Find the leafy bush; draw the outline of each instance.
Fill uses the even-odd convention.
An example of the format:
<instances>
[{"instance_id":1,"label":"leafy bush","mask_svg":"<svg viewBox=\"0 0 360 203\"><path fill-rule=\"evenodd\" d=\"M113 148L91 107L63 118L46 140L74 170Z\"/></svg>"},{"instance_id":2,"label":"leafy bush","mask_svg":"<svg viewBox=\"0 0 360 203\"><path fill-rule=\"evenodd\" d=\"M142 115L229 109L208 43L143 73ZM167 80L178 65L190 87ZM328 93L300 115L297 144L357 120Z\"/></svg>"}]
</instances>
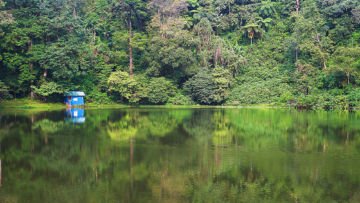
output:
<instances>
[{"instance_id":1,"label":"leafy bush","mask_svg":"<svg viewBox=\"0 0 360 203\"><path fill-rule=\"evenodd\" d=\"M99 91L95 88L94 90L90 92L87 96L87 100L94 103L99 104L108 104L112 103L111 99L107 94L106 92L101 92Z\"/></svg>"},{"instance_id":2,"label":"leafy bush","mask_svg":"<svg viewBox=\"0 0 360 203\"><path fill-rule=\"evenodd\" d=\"M350 90L350 91L347 96L347 99L349 103L349 107L351 108L356 107L360 107L360 89L358 88L357 88Z\"/></svg>"},{"instance_id":3,"label":"leafy bush","mask_svg":"<svg viewBox=\"0 0 360 203\"><path fill-rule=\"evenodd\" d=\"M298 97L297 102L297 108L300 109L311 109L315 108L315 106L317 102L317 98L315 96L311 95L302 95Z\"/></svg>"},{"instance_id":4,"label":"leafy bush","mask_svg":"<svg viewBox=\"0 0 360 203\"><path fill-rule=\"evenodd\" d=\"M177 93L177 94L170 98L169 98L168 102L169 104L178 105L190 105L195 103L191 100L192 99L180 93Z\"/></svg>"},{"instance_id":5,"label":"leafy bush","mask_svg":"<svg viewBox=\"0 0 360 203\"><path fill-rule=\"evenodd\" d=\"M121 71L112 72L108 80L108 90L113 93L115 92L116 93L120 94L121 97L127 100L131 103L137 103L141 100L140 99L137 94L137 93L141 88L139 84L134 78L130 78L129 74L126 72Z\"/></svg>"},{"instance_id":6,"label":"leafy bush","mask_svg":"<svg viewBox=\"0 0 360 203\"><path fill-rule=\"evenodd\" d=\"M211 98L214 93L214 84L212 80L212 78L209 72L207 71L201 71L186 82L184 86L185 91L187 91L191 96L194 101L204 104L210 104L213 102L212 98Z\"/></svg>"},{"instance_id":7,"label":"leafy bush","mask_svg":"<svg viewBox=\"0 0 360 203\"><path fill-rule=\"evenodd\" d=\"M147 97L149 102L153 104L163 104L167 103L168 99L173 96L175 95L176 89L176 88L172 82L167 80L163 77L159 77L161 78L153 78L151 79L149 84L148 85L148 95Z\"/></svg>"},{"instance_id":8,"label":"leafy bush","mask_svg":"<svg viewBox=\"0 0 360 203\"><path fill-rule=\"evenodd\" d=\"M56 95L63 94L64 91L62 86L61 86L54 82L44 82L46 83L42 83L38 89L36 86L32 86L32 88L35 94L44 98Z\"/></svg>"},{"instance_id":9,"label":"leafy bush","mask_svg":"<svg viewBox=\"0 0 360 203\"><path fill-rule=\"evenodd\" d=\"M228 103L249 104L253 104L268 103L275 102L280 100L284 102L286 99L291 98L291 95L284 95L284 92L289 94L289 89L288 85L278 80L268 80L266 81L259 81L255 83L246 83L239 85L235 86L231 91Z\"/></svg>"},{"instance_id":10,"label":"leafy bush","mask_svg":"<svg viewBox=\"0 0 360 203\"><path fill-rule=\"evenodd\" d=\"M227 103L235 105L240 104L256 104L267 103L280 102L288 102L284 100L291 98L291 88L288 83L288 77L280 72L276 67L263 67L257 66L253 67L251 66L246 68L244 73L236 78L236 82L230 93ZM285 95L286 92L289 95ZM267 66L269 64L264 64Z\"/></svg>"},{"instance_id":11,"label":"leafy bush","mask_svg":"<svg viewBox=\"0 0 360 203\"><path fill-rule=\"evenodd\" d=\"M286 91L282 93L279 98L279 102L282 103L286 103L294 100L295 98L293 94L289 91Z\"/></svg>"},{"instance_id":12,"label":"leafy bush","mask_svg":"<svg viewBox=\"0 0 360 203\"><path fill-rule=\"evenodd\" d=\"M11 98L11 94L10 96L9 91L8 85L7 87L1 80L0 83L0 101L4 99L8 99Z\"/></svg>"},{"instance_id":13,"label":"leafy bush","mask_svg":"<svg viewBox=\"0 0 360 203\"><path fill-rule=\"evenodd\" d=\"M206 69L201 71L197 74L191 78L185 83L184 88L191 96L193 100L201 104L220 104L224 102L227 97L230 86L230 75L228 71L221 68L216 68L211 71Z\"/></svg>"}]
</instances>

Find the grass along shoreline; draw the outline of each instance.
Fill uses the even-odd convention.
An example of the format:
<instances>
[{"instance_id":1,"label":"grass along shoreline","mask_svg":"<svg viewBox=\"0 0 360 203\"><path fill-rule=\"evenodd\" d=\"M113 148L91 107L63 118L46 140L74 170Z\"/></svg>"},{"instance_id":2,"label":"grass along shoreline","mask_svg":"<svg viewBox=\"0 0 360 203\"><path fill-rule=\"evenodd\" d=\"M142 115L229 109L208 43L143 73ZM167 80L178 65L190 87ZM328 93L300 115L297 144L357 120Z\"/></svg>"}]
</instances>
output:
<instances>
[{"instance_id":1,"label":"grass along shoreline","mask_svg":"<svg viewBox=\"0 0 360 203\"><path fill-rule=\"evenodd\" d=\"M168 105L170 104L162 105L138 105L116 104L117 103L111 104L104 104L90 103L86 103L85 108L89 109L104 108L286 108L288 107L283 105L269 104L265 104L243 105L237 105L239 106L231 105ZM5 100L0 102L0 109L34 109L51 110L66 109L66 105L64 103L42 102L37 100L23 99L16 99L12 100Z\"/></svg>"},{"instance_id":2,"label":"grass along shoreline","mask_svg":"<svg viewBox=\"0 0 360 203\"><path fill-rule=\"evenodd\" d=\"M295 107L284 104L273 103L269 104L254 104L232 105L201 105L197 104L193 105L174 105L170 104L160 105L132 105L116 103L109 104L105 104L91 103L87 102L85 105L85 109L109 109L114 108L112 109L123 108L152 108L175 109L198 108L245 108L268 109L295 109ZM66 109L66 105L64 103L44 102L37 100L33 100L26 98L22 98L24 99L20 99L6 100L0 101L0 111L3 111L5 109L30 110L57 110ZM301 109L299 110L322 111L349 111L344 109L332 109L326 110L319 108L315 108L313 109ZM359 108L355 108L351 111L359 111Z\"/></svg>"}]
</instances>

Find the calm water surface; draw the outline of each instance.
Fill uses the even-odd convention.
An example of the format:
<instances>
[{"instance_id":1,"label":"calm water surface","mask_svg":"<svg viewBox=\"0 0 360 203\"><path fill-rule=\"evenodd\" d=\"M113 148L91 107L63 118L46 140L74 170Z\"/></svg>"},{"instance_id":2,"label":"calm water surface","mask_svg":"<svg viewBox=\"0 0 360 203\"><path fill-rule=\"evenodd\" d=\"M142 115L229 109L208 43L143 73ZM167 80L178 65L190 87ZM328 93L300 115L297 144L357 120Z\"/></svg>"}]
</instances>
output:
<instances>
[{"instance_id":1,"label":"calm water surface","mask_svg":"<svg viewBox=\"0 0 360 203\"><path fill-rule=\"evenodd\" d=\"M1 170L0 202L84 202L251 202L360 202L360 114L313 112L300 112L288 110L230 109L131 109L84 110L76 109L65 111L47 111L37 113L4 111L0 113L0 148Z\"/></svg>"}]
</instances>

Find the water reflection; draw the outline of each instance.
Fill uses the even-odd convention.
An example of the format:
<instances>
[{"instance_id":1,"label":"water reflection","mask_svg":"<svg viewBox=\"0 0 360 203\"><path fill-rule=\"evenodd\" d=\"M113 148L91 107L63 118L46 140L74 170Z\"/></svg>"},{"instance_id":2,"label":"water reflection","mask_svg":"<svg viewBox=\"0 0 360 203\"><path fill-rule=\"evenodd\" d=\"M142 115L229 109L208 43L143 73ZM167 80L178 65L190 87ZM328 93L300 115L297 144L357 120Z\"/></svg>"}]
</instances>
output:
<instances>
[{"instance_id":1,"label":"water reflection","mask_svg":"<svg viewBox=\"0 0 360 203\"><path fill-rule=\"evenodd\" d=\"M78 123L78 124L86 122L85 121L85 110L82 108L67 108L66 111L66 118L65 120L72 123Z\"/></svg>"},{"instance_id":2,"label":"water reflection","mask_svg":"<svg viewBox=\"0 0 360 203\"><path fill-rule=\"evenodd\" d=\"M360 202L360 130L358 114L301 112L278 110L220 109L130 109L126 110L86 110L87 121L80 126L63 120L63 111L32 113L0 113L0 159L2 163L2 186L0 190L0 202ZM68 111L69 118L73 118L75 113ZM77 116L84 115L78 112Z\"/></svg>"}]
</instances>

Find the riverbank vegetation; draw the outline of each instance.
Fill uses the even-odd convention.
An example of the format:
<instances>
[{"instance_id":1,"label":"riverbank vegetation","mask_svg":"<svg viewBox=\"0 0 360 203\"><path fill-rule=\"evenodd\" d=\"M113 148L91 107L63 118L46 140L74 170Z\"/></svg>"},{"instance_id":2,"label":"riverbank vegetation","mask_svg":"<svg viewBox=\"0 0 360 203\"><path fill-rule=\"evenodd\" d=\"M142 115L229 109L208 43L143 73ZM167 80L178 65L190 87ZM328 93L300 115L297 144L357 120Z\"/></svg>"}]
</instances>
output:
<instances>
[{"instance_id":1,"label":"riverbank vegetation","mask_svg":"<svg viewBox=\"0 0 360 203\"><path fill-rule=\"evenodd\" d=\"M299 108L350 109L360 106L360 2L350 0L221 0L59 0L55 1L45 0L12 1L0 0L0 99L31 98L43 101L61 101L63 92L70 90L81 90L86 92L88 101L93 103L152 104L164 104L187 105L195 104L216 105L236 105L269 103L294 105Z\"/></svg>"}]
</instances>

